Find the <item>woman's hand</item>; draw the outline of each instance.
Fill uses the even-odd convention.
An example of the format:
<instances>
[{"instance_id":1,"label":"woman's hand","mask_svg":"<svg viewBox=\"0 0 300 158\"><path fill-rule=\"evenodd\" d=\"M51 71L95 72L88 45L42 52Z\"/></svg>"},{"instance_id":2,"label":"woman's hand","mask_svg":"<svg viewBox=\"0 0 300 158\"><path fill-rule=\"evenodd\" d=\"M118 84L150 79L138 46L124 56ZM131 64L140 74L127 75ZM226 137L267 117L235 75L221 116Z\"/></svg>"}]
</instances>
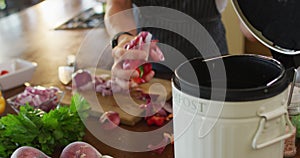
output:
<instances>
[{"instance_id":1,"label":"woman's hand","mask_svg":"<svg viewBox=\"0 0 300 158\"><path fill-rule=\"evenodd\" d=\"M163 53L161 51L156 44L158 42L151 42L148 50L138 49L125 49L125 46L129 44L136 37L124 34L119 37L118 44L114 49L113 47L112 53L114 60L114 64L112 68L112 77L117 84L123 89L128 89L137 85L135 84L137 83L131 82L132 78L136 78L139 77L140 73L136 70L137 67L145 63L148 56L154 61L163 61L164 59ZM144 74L143 79L147 82L151 80L155 74L153 70L150 71L146 73L148 74ZM128 61L128 60L137 62L137 65L130 67L124 68L124 61Z\"/></svg>"}]
</instances>

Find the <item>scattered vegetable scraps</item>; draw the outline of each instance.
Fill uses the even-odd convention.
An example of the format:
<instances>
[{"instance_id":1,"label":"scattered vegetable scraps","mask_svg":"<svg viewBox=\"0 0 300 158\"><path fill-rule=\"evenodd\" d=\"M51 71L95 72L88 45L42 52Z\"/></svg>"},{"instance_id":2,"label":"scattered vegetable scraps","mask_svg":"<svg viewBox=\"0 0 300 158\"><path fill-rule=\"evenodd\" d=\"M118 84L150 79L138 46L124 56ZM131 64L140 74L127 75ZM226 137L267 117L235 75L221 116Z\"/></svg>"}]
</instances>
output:
<instances>
[{"instance_id":1,"label":"scattered vegetable scraps","mask_svg":"<svg viewBox=\"0 0 300 158\"><path fill-rule=\"evenodd\" d=\"M139 77L133 78L132 81L132 85L136 85L138 84L145 83L146 81L146 77L152 70L152 64L150 63L144 63L149 59L145 59L145 61L139 60L125 60L122 65L122 68L125 69L136 69L139 74ZM151 46L150 48L151 43L156 45L157 41L155 40L151 40L152 36L152 34L148 32L142 31L144 32L140 32L129 44L125 45L125 49L129 50L130 49L144 50L150 52Z\"/></svg>"},{"instance_id":2,"label":"scattered vegetable scraps","mask_svg":"<svg viewBox=\"0 0 300 158\"><path fill-rule=\"evenodd\" d=\"M164 125L165 123L166 122L170 120L173 116L171 112L172 111L171 106L169 103L153 103L148 100L147 102L149 103L140 105L140 109L141 108L145 110L145 117L144 117L146 121L149 126L154 125L159 126L159 127ZM165 108L166 107L168 108ZM169 110L166 110L167 109Z\"/></svg>"},{"instance_id":3,"label":"scattered vegetable scraps","mask_svg":"<svg viewBox=\"0 0 300 158\"><path fill-rule=\"evenodd\" d=\"M59 96L58 96L60 91L59 88L55 87L45 88L46 87L37 86L33 87L31 86L27 86L23 92L17 95L11 104L12 104L16 107L15 108L19 109L19 107L28 104L36 108L38 108L46 112L48 112L52 109L56 108L59 102Z\"/></svg>"},{"instance_id":4,"label":"scattered vegetable scraps","mask_svg":"<svg viewBox=\"0 0 300 158\"><path fill-rule=\"evenodd\" d=\"M163 134L163 138L161 142L156 145L151 145L153 144L148 145L148 148L154 152L160 154L164 151L165 147L170 143L173 144L174 140L174 136L173 134L165 133Z\"/></svg>"},{"instance_id":5,"label":"scattered vegetable scraps","mask_svg":"<svg viewBox=\"0 0 300 158\"><path fill-rule=\"evenodd\" d=\"M9 73L9 71L7 70L1 70L0 75L1 76Z\"/></svg>"},{"instance_id":6,"label":"scattered vegetable scraps","mask_svg":"<svg viewBox=\"0 0 300 158\"><path fill-rule=\"evenodd\" d=\"M103 97L104 96L109 96L113 95L113 91L115 93L125 91L120 87L111 79L110 80L110 76L108 75L103 74L98 76L92 76L91 72L87 70L83 70L79 69L73 76L74 86L73 88L79 91L95 90L97 93L101 93Z\"/></svg>"},{"instance_id":7,"label":"scattered vegetable scraps","mask_svg":"<svg viewBox=\"0 0 300 158\"><path fill-rule=\"evenodd\" d=\"M34 109L31 105L22 106L18 115L11 114L1 117L0 122L0 157L8 157L18 148L22 146L30 146L39 149L47 155L51 155L54 151L55 147L60 147L65 146L72 142L77 141L82 139L85 133L85 127L81 119L85 119L88 115L89 105L82 101L79 95L75 94L72 98L71 105L69 106L62 106L56 109L52 110L48 113L46 113L38 109Z\"/></svg>"},{"instance_id":8,"label":"scattered vegetable scraps","mask_svg":"<svg viewBox=\"0 0 300 158\"><path fill-rule=\"evenodd\" d=\"M99 119L100 124L101 122L101 126L103 129L110 130L116 128L120 123L120 118L118 113L113 111L110 111L103 113L101 117Z\"/></svg>"}]
</instances>

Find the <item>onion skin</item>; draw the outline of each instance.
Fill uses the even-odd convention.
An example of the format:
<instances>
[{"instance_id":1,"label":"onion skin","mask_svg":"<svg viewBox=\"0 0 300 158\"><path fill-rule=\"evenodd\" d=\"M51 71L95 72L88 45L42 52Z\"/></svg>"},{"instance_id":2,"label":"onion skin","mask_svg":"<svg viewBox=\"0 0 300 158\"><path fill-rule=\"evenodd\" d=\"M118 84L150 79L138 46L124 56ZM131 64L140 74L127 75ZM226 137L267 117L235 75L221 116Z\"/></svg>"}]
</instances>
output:
<instances>
[{"instance_id":1,"label":"onion skin","mask_svg":"<svg viewBox=\"0 0 300 158\"><path fill-rule=\"evenodd\" d=\"M39 150L35 148L27 146L22 146L24 147L20 147L14 151L11 157L12 158L50 158L50 157L46 155L46 154Z\"/></svg>"},{"instance_id":2,"label":"onion skin","mask_svg":"<svg viewBox=\"0 0 300 158\"><path fill-rule=\"evenodd\" d=\"M91 73L87 70L81 70L81 69L77 71L73 74L72 78L74 82L73 82L75 86L76 89L81 90L89 90L93 89L94 85L93 86L93 81Z\"/></svg>"},{"instance_id":3,"label":"onion skin","mask_svg":"<svg viewBox=\"0 0 300 158\"><path fill-rule=\"evenodd\" d=\"M60 156L60 158L114 158L112 157L107 155L103 155L95 148L91 145L85 142L77 141L66 146L63 150ZM15 150L12 155L11 158L52 158L41 151L33 147L27 146L22 146Z\"/></svg>"},{"instance_id":4,"label":"onion skin","mask_svg":"<svg viewBox=\"0 0 300 158\"><path fill-rule=\"evenodd\" d=\"M87 143L78 141L76 142L74 142L66 146L63 150L60 156L60 158L101 158L102 156L103 155L94 148L94 147Z\"/></svg>"},{"instance_id":5,"label":"onion skin","mask_svg":"<svg viewBox=\"0 0 300 158\"><path fill-rule=\"evenodd\" d=\"M135 85L145 83L147 82L146 78L149 73L151 73L152 69L152 64L148 63L144 63L148 60L148 56L145 60L125 60L122 65L122 68L126 70L133 69L137 69L135 70L139 73L139 77L133 78L132 79L132 85ZM152 35L152 34L148 32L143 32L140 32L129 44L125 45L125 49L129 50L133 49L142 50L149 52L150 52L151 47L150 47L152 40L151 41Z\"/></svg>"},{"instance_id":6,"label":"onion skin","mask_svg":"<svg viewBox=\"0 0 300 158\"><path fill-rule=\"evenodd\" d=\"M119 126L120 122L120 117L118 113L113 111L110 111L103 113L101 117L99 119L100 124L101 122L101 127L106 130L111 130Z\"/></svg>"}]
</instances>

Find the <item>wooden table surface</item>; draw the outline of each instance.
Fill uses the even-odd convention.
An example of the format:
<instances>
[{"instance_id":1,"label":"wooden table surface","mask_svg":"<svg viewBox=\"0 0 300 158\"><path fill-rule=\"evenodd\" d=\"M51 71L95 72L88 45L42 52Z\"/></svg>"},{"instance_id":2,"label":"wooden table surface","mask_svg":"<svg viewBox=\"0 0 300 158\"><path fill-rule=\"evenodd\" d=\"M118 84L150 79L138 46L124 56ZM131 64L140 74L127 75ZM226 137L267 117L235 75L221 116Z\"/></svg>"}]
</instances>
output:
<instances>
[{"instance_id":1,"label":"wooden table surface","mask_svg":"<svg viewBox=\"0 0 300 158\"><path fill-rule=\"evenodd\" d=\"M56 86L66 92L66 97L63 102L69 102L71 91L65 86L60 83L58 79L58 67L66 64L67 55L77 55L81 58L89 57L96 60L89 63L82 63L83 67L98 64L108 67L112 59L108 56L102 56L101 52L109 51L109 43L107 35L103 28L94 29L91 34L90 29L80 30L54 30L55 27L63 23L79 13L87 9L96 5L96 2L91 0L47 0L39 4L29 8L19 13L0 19L0 62L16 58L21 58L30 61L36 62L38 66L30 82L32 85L51 86ZM116 158L169 158L174 157L173 154L174 149L173 145L168 145L165 150L161 155L151 152L129 152L116 149L105 144L99 141L88 129L84 140L98 149L101 153L110 155ZM152 130L154 127L149 127L142 122L133 127L121 126L124 128L134 131L143 131ZM8 98L24 90L24 85L19 87L9 90L3 92L5 98ZM91 125L97 127L98 123L96 118L90 118L87 122ZM15 113L8 105L4 114ZM60 149L52 157L59 157ZM300 151L295 158L300 158ZM99 64L99 57L103 60Z\"/></svg>"},{"instance_id":2,"label":"wooden table surface","mask_svg":"<svg viewBox=\"0 0 300 158\"><path fill-rule=\"evenodd\" d=\"M30 83L31 85L52 86L56 86L66 92L63 102L68 103L70 100L71 92L68 87L62 85L58 79L58 67L67 64L67 55L75 55L79 58L90 58L89 62L83 63L78 62L79 67L91 66L95 65L106 68L110 65L112 58L104 55L102 50L110 51L110 47L107 35L104 28L98 28L93 30L89 29L67 30L55 30L53 29L76 15L85 10L98 4L92 0L47 0L41 3L16 14L0 19L0 62L16 58L20 58L37 63L38 65ZM168 145L166 149L161 155L151 152L128 152L116 149L105 144L100 141L88 130L83 140L94 146L103 154L111 155L116 158L163 158L173 157L173 145ZM144 131L153 129L153 127L149 127L143 122L133 127L122 127L134 131ZM16 88L9 90L3 92L4 97L8 98L23 91L25 87L21 86ZM98 118L90 118L87 123L95 126L99 126ZM3 115L14 112L8 105ZM52 157L59 157L60 151L59 149ZM96 61L90 61L94 59ZM101 58L99 63L99 58Z\"/></svg>"}]
</instances>

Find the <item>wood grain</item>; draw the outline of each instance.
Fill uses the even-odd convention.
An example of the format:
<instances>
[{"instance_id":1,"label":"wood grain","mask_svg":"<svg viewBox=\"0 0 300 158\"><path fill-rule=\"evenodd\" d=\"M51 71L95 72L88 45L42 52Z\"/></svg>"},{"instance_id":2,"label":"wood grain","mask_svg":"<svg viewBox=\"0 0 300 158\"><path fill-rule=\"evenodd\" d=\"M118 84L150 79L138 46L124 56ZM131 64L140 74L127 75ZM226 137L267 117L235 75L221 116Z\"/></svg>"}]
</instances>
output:
<instances>
[{"instance_id":1,"label":"wood grain","mask_svg":"<svg viewBox=\"0 0 300 158\"><path fill-rule=\"evenodd\" d=\"M92 0L47 0L34 6L15 14L0 19L0 62L16 58L21 58L30 61L36 62L38 66L29 84L35 85L48 86L56 86L65 92L64 102L69 104L72 92L69 87L73 85L65 86L58 81L58 67L66 64L67 55L75 55L80 59L87 59L78 64L81 67L95 65L102 68L109 68L112 61L111 53L104 51L111 51L110 47L110 40L104 28L90 30L86 29L76 30L54 30L55 27L60 25L74 16L87 9L96 5L96 1ZM116 158L170 158L174 157L173 152L173 145L168 145L165 151L161 155L150 152L143 152L125 151L115 148L104 143L96 137L87 128L84 141L92 145L102 153L113 156ZM156 128L147 126L143 120L134 126L121 125L122 128L130 130L141 131L153 130ZM21 86L3 92L4 97L8 98L17 94L23 91L25 87ZM98 130L99 123L97 118L91 117L85 122ZM57 149L55 153L50 157L54 158L58 158L62 149ZM16 114L8 105L3 115L10 113ZM127 138L124 134L121 138ZM101 60L97 59L100 55ZM93 60L86 62L92 58Z\"/></svg>"},{"instance_id":2,"label":"wood grain","mask_svg":"<svg viewBox=\"0 0 300 158\"><path fill-rule=\"evenodd\" d=\"M77 55L78 52L83 52L84 55L79 58L95 58L97 63L98 52L93 50L100 50L99 45L109 46L109 39L104 29L95 29L93 38L85 40L91 30L66 30L57 31L53 29L59 25L68 20L82 11L95 5L95 1L91 0L47 0L41 3L16 14L0 19L0 62L15 58L22 58L29 61L37 62L38 66L30 83L34 85L49 86L56 86L67 93L64 101L70 101L71 93L70 89L59 82L57 72L58 66L65 65L67 56L70 55ZM158 154L151 152L127 151L117 149L104 143L100 140L87 128L84 140L92 145L103 154L111 155L116 158L174 158L174 145L168 145L162 154ZM144 121L140 121L134 126L121 125L122 128L133 131L146 131L155 130L157 127L147 126ZM17 94L24 90L24 86L20 86L3 92L4 97L8 98ZM95 127L96 131L100 129L98 119L91 117L85 122L90 126ZM58 158L62 149L57 149L55 153L51 157ZM297 146L298 152L295 158L300 158L300 144L297 140ZM4 114L15 113L8 105ZM111 57L109 53L105 53L105 60L111 61ZM128 144L133 143L129 141L126 135L119 134L118 137L126 138ZM82 63L85 64L98 64L91 61L91 63ZM108 66L110 62L100 64ZM81 48L85 42L86 49Z\"/></svg>"},{"instance_id":3,"label":"wood grain","mask_svg":"<svg viewBox=\"0 0 300 158\"><path fill-rule=\"evenodd\" d=\"M141 93L154 95L159 97L155 98L155 102L164 102L170 100L172 95L172 91L171 84L170 80L166 80L157 78L153 78L152 80L146 83L142 84L137 87L131 89L129 93L115 93L110 96L104 96L98 92L96 95L99 102L94 102L90 103L91 107L91 115L99 118L104 112L109 111L114 111L118 113L123 124L133 126L137 123L143 118L144 114L144 110L140 108L140 105L146 104L146 100L137 99L135 96L141 95ZM106 80L110 79L111 72L107 70L101 69L89 69L91 73L98 76L103 75L107 75ZM91 97L93 96L93 92L86 92L83 94L86 98L90 98L87 100L95 100Z\"/></svg>"}]
</instances>

